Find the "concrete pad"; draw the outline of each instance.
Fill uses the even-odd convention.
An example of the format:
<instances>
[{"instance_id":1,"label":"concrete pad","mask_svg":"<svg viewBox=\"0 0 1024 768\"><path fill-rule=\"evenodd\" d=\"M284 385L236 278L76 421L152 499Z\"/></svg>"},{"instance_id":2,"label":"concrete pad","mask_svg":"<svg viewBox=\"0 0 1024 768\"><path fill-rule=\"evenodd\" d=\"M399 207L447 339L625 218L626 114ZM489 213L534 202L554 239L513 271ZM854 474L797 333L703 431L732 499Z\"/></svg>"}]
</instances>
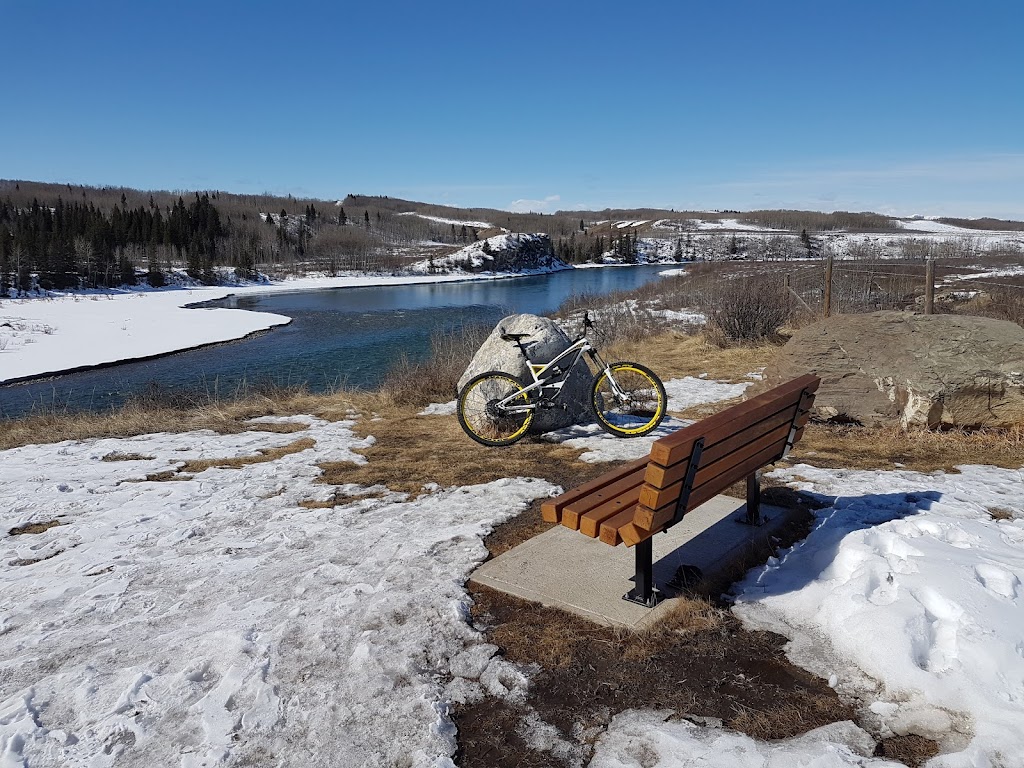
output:
<instances>
[{"instance_id":1,"label":"concrete pad","mask_svg":"<svg viewBox=\"0 0 1024 768\"><path fill-rule=\"evenodd\" d=\"M670 609L675 600L666 599L653 609L623 600L622 596L631 588L635 571L634 550L624 546L612 547L561 525L555 527L484 563L471 576L470 581L529 600L577 614L600 624L642 629ZM762 516L769 519L764 526L753 527L736 523L745 513L744 501L725 496L717 496L688 513L679 524L653 539L655 585L660 588L668 582L681 565L697 566L707 578L719 574L743 557L752 543L762 541L784 525L789 511L762 504Z\"/></svg>"}]
</instances>

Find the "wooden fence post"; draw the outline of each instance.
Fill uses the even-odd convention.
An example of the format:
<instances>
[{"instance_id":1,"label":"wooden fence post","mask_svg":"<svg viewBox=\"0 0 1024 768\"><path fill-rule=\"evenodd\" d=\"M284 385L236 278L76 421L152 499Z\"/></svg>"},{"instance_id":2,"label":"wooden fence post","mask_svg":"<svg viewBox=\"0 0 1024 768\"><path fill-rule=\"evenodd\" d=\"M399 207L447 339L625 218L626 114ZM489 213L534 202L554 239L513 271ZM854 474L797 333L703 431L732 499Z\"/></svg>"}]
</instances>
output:
<instances>
[{"instance_id":1,"label":"wooden fence post","mask_svg":"<svg viewBox=\"0 0 1024 768\"><path fill-rule=\"evenodd\" d=\"M833 256L829 255L826 260L825 273L824 298L824 317L829 317L831 313L832 276L833 272Z\"/></svg>"},{"instance_id":2,"label":"wooden fence post","mask_svg":"<svg viewBox=\"0 0 1024 768\"><path fill-rule=\"evenodd\" d=\"M925 293L924 312L928 315L933 314L934 296L934 282L935 264L933 259L929 258L926 262Z\"/></svg>"}]
</instances>

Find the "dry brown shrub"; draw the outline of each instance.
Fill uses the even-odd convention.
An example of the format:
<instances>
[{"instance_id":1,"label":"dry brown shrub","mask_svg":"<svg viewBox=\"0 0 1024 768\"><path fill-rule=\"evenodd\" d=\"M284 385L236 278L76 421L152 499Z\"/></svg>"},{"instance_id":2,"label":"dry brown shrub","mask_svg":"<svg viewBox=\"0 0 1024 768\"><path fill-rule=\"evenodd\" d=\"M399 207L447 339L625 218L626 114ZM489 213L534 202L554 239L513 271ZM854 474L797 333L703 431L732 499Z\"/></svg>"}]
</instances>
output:
<instances>
[{"instance_id":1,"label":"dry brown shrub","mask_svg":"<svg viewBox=\"0 0 1024 768\"><path fill-rule=\"evenodd\" d=\"M436 333L431 336L431 357L422 361L414 361L404 354L400 355L396 363L388 372L380 388L382 396L392 405L421 407L433 402L446 402L456 397L458 382L475 354L492 329L484 326L465 326L459 329Z\"/></svg>"},{"instance_id":2,"label":"dry brown shrub","mask_svg":"<svg viewBox=\"0 0 1024 768\"><path fill-rule=\"evenodd\" d=\"M750 344L776 339L780 328L790 319L792 299L780 280L771 278L725 280L713 301L702 307L707 317L705 336L717 346L724 347L736 344Z\"/></svg>"},{"instance_id":3,"label":"dry brown shrub","mask_svg":"<svg viewBox=\"0 0 1024 768\"><path fill-rule=\"evenodd\" d=\"M901 736L894 736L881 741L881 756L904 763L911 768L917 768L923 765L929 760L939 754L939 745L934 741L915 734L909 734Z\"/></svg>"}]
</instances>

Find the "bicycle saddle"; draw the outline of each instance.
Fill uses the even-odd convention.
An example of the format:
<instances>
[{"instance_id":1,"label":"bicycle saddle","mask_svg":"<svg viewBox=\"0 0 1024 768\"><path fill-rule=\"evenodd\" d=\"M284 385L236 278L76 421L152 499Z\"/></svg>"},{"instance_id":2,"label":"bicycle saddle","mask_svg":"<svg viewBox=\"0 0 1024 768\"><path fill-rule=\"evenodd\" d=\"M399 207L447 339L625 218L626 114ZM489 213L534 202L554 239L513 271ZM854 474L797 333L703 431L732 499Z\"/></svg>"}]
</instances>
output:
<instances>
[{"instance_id":1,"label":"bicycle saddle","mask_svg":"<svg viewBox=\"0 0 1024 768\"><path fill-rule=\"evenodd\" d=\"M503 340L508 341L517 342L524 338L528 337L532 334L511 334L502 332L501 337Z\"/></svg>"}]
</instances>

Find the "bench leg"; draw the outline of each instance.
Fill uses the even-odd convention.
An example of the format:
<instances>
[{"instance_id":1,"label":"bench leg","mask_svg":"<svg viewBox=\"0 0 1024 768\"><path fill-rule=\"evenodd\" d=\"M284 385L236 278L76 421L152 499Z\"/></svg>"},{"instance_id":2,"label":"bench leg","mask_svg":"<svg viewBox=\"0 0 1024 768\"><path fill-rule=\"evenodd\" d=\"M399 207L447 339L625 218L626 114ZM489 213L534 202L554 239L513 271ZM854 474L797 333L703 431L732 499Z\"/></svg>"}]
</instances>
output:
<instances>
[{"instance_id":1,"label":"bench leg","mask_svg":"<svg viewBox=\"0 0 1024 768\"><path fill-rule=\"evenodd\" d=\"M746 517L741 522L754 526L761 526L765 521L761 518L760 509L760 498L761 496L758 476L756 471L747 476L746 483Z\"/></svg>"},{"instance_id":2,"label":"bench leg","mask_svg":"<svg viewBox=\"0 0 1024 768\"><path fill-rule=\"evenodd\" d=\"M660 592L654 589L653 576L653 537L649 537L635 545L635 553L636 571L633 588L623 596L622 599L652 608L661 600L662 596Z\"/></svg>"}]
</instances>

